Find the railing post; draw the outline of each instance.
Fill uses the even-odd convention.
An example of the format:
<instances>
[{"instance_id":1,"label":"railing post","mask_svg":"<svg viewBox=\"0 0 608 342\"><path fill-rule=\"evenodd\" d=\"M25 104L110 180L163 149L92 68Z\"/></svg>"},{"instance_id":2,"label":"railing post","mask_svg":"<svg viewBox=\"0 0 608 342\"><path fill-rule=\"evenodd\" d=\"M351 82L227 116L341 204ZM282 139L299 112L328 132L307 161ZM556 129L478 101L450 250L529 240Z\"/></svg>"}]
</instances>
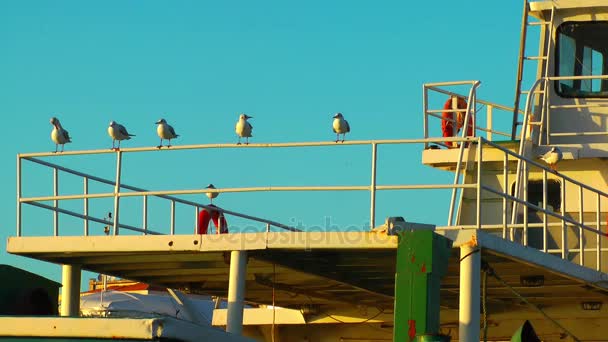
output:
<instances>
[{"instance_id":1,"label":"railing post","mask_svg":"<svg viewBox=\"0 0 608 342\"><path fill-rule=\"evenodd\" d=\"M529 207L528 196L528 162L524 160L523 163L523 199L525 204L523 208L523 226L522 233L523 235L522 240L522 244L527 247L528 243L528 226L529 222L528 211Z\"/></svg>"},{"instance_id":2,"label":"railing post","mask_svg":"<svg viewBox=\"0 0 608 342\"><path fill-rule=\"evenodd\" d=\"M122 153L119 149L116 153L116 176L115 180L114 201L114 212L113 231L113 235L119 235L119 203L120 199L119 196L121 185L121 167Z\"/></svg>"},{"instance_id":3,"label":"railing post","mask_svg":"<svg viewBox=\"0 0 608 342\"><path fill-rule=\"evenodd\" d=\"M568 259L568 250L567 243L568 245L567 236L567 228L566 223L562 218L561 222L562 228L561 234L562 244L562 248L561 255L562 259ZM566 195L566 180L562 177L561 192L561 213L562 217L565 217Z\"/></svg>"},{"instance_id":4,"label":"railing post","mask_svg":"<svg viewBox=\"0 0 608 342\"><path fill-rule=\"evenodd\" d=\"M477 170L477 187L476 192L477 190L476 207L477 211L476 212L476 219L477 229L481 229L481 209L482 203L481 205L482 187L482 160L483 154L482 149L483 151L482 145L483 143L482 138L478 138L478 144L477 157L478 161Z\"/></svg>"},{"instance_id":5,"label":"railing post","mask_svg":"<svg viewBox=\"0 0 608 342\"><path fill-rule=\"evenodd\" d=\"M88 199L86 196L83 200L83 208L84 214L86 218L84 220L84 235L87 236L89 235L89 230L88 209ZM88 195L88 178L84 176L83 181L83 191L85 196Z\"/></svg>"},{"instance_id":6,"label":"railing post","mask_svg":"<svg viewBox=\"0 0 608 342\"><path fill-rule=\"evenodd\" d=\"M372 142L372 164L371 174L370 197L370 202L371 200L370 209L370 229L373 229L375 226L375 218L376 196L376 180L377 158L377 144Z\"/></svg>"},{"instance_id":7,"label":"railing post","mask_svg":"<svg viewBox=\"0 0 608 342\"><path fill-rule=\"evenodd\" d=\"M21 168L22 161L20 155L17 155L17 168L16 173L17 177L16 184L17 188L16 190L17 194L16 221L16 234L19 238L22 234L22 216L21 214L22 204L20 200L22 196Z\"/></svg>"},{"instance_id":8,"label":"railing post","mask_svg":"<svg viewBox=\"0 0 608 342\"><path fill-rule=\"evenodd\" d=\"M486 127L488 131L486 132L487 140L492 141L493 139L493 132L492 134L493 126L493 106L488 104L486 108L487 112L487 122Z\"/></svg>"},{"instance_id":9,"label":"railing post","mask_svg":"<svg viewBox=\"0 0 608 342\"><path fill-rule=\"evenodd\" d=\"M504 153L503 166L504 193L509 195L508 169L508 159L509 155L506 153ZM507 197L503 195L503 227L502 238L505 239L507 238L508 206Z\"/></svg>"},{"instance_id":10,"label":"railing post","mask_svg":"<svg viewBox=\"0 0 608 342\"><path fill-rule=\"evenodd\" d=\"M428 132L428 90L425 84L423 84L423 130L424 138L427 139L429 135ZM429 143L425 141L424 146L425 151L428 147Z\"/></svg>"},{"instance_id":11,"label":"railing post","mask_svg":"<svg viewBox=\"0 0 608 342\"><path fill-rule=\"evenodd\" d=\"M548 247L547 241L548 237L548 216L546 212L547 210L547 205L548 197L547 193L548 191L547 176L547 172L544 168L543 171L543 208L543 231L542 235L543 243L543 252L547 253Z\"/></svg>"},{"instance_id":12,"label":"railing post","mask_svg":"<svg viewBox=\"0 0 608 342\"><path fill-rule=\"evenodd\" d=\"M171 218L170 227L170 234L173 235L175 234L175 201L172 200L171 203L171 213L170 220Z\"/></svg>"},{"instance_id":13,"label":"railing post","mask_svg":"<svg viewBox=\"0 0 608 342\"><path fill-rule=\"evenodd\" d=\"M143 196L143 210L142 227L144 231L143 235L147 235L148 219L148 196Z\"/></svg>"},{"instance_id":14,"label":"railing post","mask_svg":"<svg viewBox=\"0 0 608 342\"><path fill-rule=\"evenodd\" d=\"M54 236L58 236L59 234L59 214L57 210L59 201L56 198L53 202L55 210L54 209L53 216ZM59 183L58 174L58 169L54 168L53 171L53 194L54 196L58 196L58 185L59 187L58 181Z\"/></svg>"},{"instance_id":15,"label":"railing post","mask_svg":"<svg viewBox=\"0 0 608 342\"><path fill-rule=\"evenodd\" d=\"M195 206L194 224L194 234L197 234L198 232L198 217L200 209L200 207L199 206Z\"/></svg>"},{"instance_id":16,"label":"railing post","mask_svg":"<svg viewBox=\"0 0 608 342\"><path fill-rule=\"evenodd\" d=\"M584 266L584 241L585 243L584 234L584 230L581 225L584 225L584 207L583 190L582 186L579 185L579 224L580 222L579 231L579 249L580 255L579 262L581 266Z\"/></svg>"},{"instance_id":17,"label":"railing post","mask_svg":"<svg viewBox=\"0 0 608 342\"><path fill-rule=\"evenodd\" d=\"M599 191L597 194L596 204L597 208L596 213L596 228L598 232L596 234L596 269L597 271L601 271L601 240L603 236L603 234L601 230L600 216L601 210L601 197Z\"/></svg>"}]
</instances>

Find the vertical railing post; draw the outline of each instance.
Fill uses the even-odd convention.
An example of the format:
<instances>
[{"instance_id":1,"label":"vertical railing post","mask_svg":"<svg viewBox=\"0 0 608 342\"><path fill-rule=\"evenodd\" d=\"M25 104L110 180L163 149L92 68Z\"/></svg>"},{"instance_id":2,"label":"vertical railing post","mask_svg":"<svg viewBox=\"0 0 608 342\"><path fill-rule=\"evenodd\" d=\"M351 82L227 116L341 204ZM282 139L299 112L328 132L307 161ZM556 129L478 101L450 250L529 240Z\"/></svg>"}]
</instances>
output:
<instances>
[{"instance_id":1,"label":"vertical railing post","mask_svg":"<svg viewBox=\"0 0 608 342\"><path fill-rule=\"evenodd\" d=\"M596 215L596 231L597 229L596 238L596 269L597 271L601 271L601 240L603 236L603 234L601 231L600 215L601 211L601 197L599 192L595 194L597 195L596 199L596 208L597 206Z\"/></svg>"},{"instance_id":2,"label":"vertical railing post","mask_svg":"<svg viewBox=\"0 0 608 342\"><path fill-rule=\"evenodd\" d=\"M567 236L567 228L565 220L561 219L561 224L562 228L561 230L562 248L561 255L562 259L568 259L568 250L567 243L568 245ZM561 191L561 213L562 217L565 217L566 211L565 212L566 200L566 182L564 178L562 178Z\"/></svg>"},{"instance_id":3,"label":"vertical railing post","mask_svg":"<svg viewBox=\"0 0 608 342\"><path fill-rule=\"evenodd\" d=\"M22 234L22 217L21 212L22 208L22 204L20 200L22 195L22 190L21 171L22 161L20 155L17 155L17 167L16 174L17 178L16 183L17 188L16 191L17 198L16 215L16 234L19 238Z\"/></svg>"},{"instance_id":4,"label":"vertical railing post","mask_svg":"<svg viewBox=\"0 0 608 342\"><path fill-rule=\"evenodd\" d=\"M508 154L504 152L503 167L504 192L504 193L509 194L508 171ZM507 197L503 195L503 227L502 238L505 239L507 238L507 226L508 206Z\"/></svg>"},{"instance_id":5,"label":"vertical railing post","mask_svg":"<svg viewBox=\"0 0 608 342\"><path fill-rule=\"evenodd\" d=\"M113 235L119 235L119 204L120 200L119 196L121 185L121 169L122 153L119 149L116 153L116 174L114 194L114 210L113 231Z\"/></svg>"},{"instance_id":6,"label":"vertical railing post","mask_svg":"<svg viewBox=\"0 0 608 342\"><path fill-rule=\"evenodd\" d=\"M171 218L170 227L170 234L173 235L175 234L175 202L173 199L171 202L171 213L170 220Z\"/></svg>"},{"instance_id":7,"label":"vertical railing post","mask_svg":"<svg viewBox=\"0 0 608 342\"><path fill-rule=\"evenodd\" d=\"M523 163L523 199L525 204L523 207L523 226L522 233L523 235L522 240L522 244L527 247L528 243L528 226L529 222L528 211L529 207L528 198L528 162L524 160Z\"/></svg>"},{"instance_id":8,"label":"vertical railing post","mask_svg":"<svg viewBox=\"0 0 608 342\"><path fill-rule=\"evenodd\" d=\"M493 139L493 106L491 105L487 105L486 109L487 121L487 132L486 134L487 140L492 141Z\"/></svg>"},{"instance_id":9,"label":"vertical railing post","mask_svg":"<svg viewBox=\"0 0 608 342\"><path fill-rule=\"evenodd\" d=\"M84 199L83 200L83 210L85 218L84 219L84 235L87 236L89 235L89 223L88 216L89 212L88 207L88 197L86 197L86 194L87 196L89 192L88 189L88 177L84 177L83 180L83 192L85 196Z\"/></svg>"},{"instance_id":10,"label":"vertical railing post","mask_svg":"<svg viewBox=\"0 0 608 342\"><path fill-rule=\"evenodd\" d=\"M584 208L583 189L581 185L579 185L579 225L580 223L579 230L579 248L580 256L579 261L580 265L584 266L584 240L585 242L584 235L584 230L581 225L584 225Z\"/></svg>"},{"instance_id":11,"label":"vertical railing post","mask_svg":"<svg viewBox=\"0 0 608 342\"><path fill-rule=\"evenodd\" d=\"M143 198L143 205L142 203L143 208L142 227L144 231L143 234L146 235L147 235L148 222L148 196L144 195Z\"/></svg>"},{"instance_id":12,"label":"vertical railing post","mask_svg":"<svg viewBox=\"0 0 608 342\"><path fill-rule=\"evenodd\" d=\"M542 171L543 177L543 207L542 205L543 211L543 231L542 235L543 245L543 252L547 253L548 247L548 242L547 244L548 234L548 216L546 212L547 210L548 193L547 174L547 170L543 169Z\"/></svg>"},{"instance_id":13,"label":"vertical railing post","mask_svg":"<svg viewBox=\"0 0 608 342\"><path fill-rule=\"evenodd\" d=\"M54 236L58 236L59 234L59 214L57 210L59 201L56 198L53 202L55 210L54 209L53 216ZM57 168L53 168L53 194L54 196L58 196L59 191L58 190L59 183L58 174L58 170Z\"/></svg>"},{"instance_id":14,"label":"vertical railing post","mask_svg":"<svg viewBox=\"0 0 608 342\"><path fill-rule=\"evenodd\" d=\"M372 142L372 159L371 174L370 197L370 229L373 229L375 226L375 219L376 197L376 180L377 158L377 144Z\"/></svg>"},{"instance_id":15,"label":"vertical railing post","mask_svg":"<svg viewBox=\"0 0 608 342\"><path fill-rule=\"evenodd\" d=\"M477 229L481 229L481 209L482 203L481 199L482 193L482 159L483 155L482 148L483 143L482 138L478 138L478 144L477 157L478 161L477 166L477 177L476 210L477 208L476 215L476 221Z\"/></svg>"},{"instance_id":16,"label":"vertical railing post","mask_svg":"<svg viewBox=\"0 0 608 342\"><path fill-rule=\"evenodd\" d=\"M428 113L427 115L428 109L428 90L424 84L423 85L423 131L424 137L426 140L429 136L428 129ZM426 142L424 143L424 147L425 151L428 147L430 143Z\"/></svg>"},{"instance_id":17,"label":"vertical railing post","mask_svg":"<svg viewBox=\"0 0 608 342\"><path fill-rule=\"evenodd\" d=\"M198 216L200 211L200 207L198 206L195 207L194 224L194 234L198 234Z\"/></svg>"}]
</instances>

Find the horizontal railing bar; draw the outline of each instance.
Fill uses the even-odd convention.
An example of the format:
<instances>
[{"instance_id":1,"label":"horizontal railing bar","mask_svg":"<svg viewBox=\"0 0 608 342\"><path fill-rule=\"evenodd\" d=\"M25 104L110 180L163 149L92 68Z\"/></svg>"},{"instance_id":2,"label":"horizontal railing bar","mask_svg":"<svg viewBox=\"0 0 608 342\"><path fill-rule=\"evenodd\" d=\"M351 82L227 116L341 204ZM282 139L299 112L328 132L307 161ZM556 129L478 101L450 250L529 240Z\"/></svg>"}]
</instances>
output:
<instances>
[{"instance_id":1,"label":"horizontal railing bar","mask_svg":"<svg viewBox=\"0 0 608 342\"><path fill-rule=\"evenodd\" d=\"M213 149L266 148L290 148L303 147L326 146L363 145L370 145L374 144L378 145L403 144L430 143L445 141L448 139L455 139L450 141L471 141L476 140L471 138L452 137L440 139L436 138L406 139L365 140L354 140L337 143L333 141L307 142L279 143L254 143L246 145L228 144L209 144L187 145L173 145L171 148L159 149L155 146L145 147L121 148L120 152L124 153L137 152L141 152L183 150L206 149ZM99 150L91 150L67 151L59 153L49 152L27 153L17 155L21 158L64 156L70 155L101 154L118 153L114 150L108 149L101 149Z\"/></svg>"},{"instance_id":2,"label":"horizontal railing bar","mask_svg":"<svg viewBox=\"0 0 608 342\"><path fill-rule=\"evenodd\" d=\"M481 131L488 132L499 135L510 137L512 135L510 134L504 133L500 131L491 130L477 125L476 129ZM456 120L447 118L444 118L440 115L434 113L428 110L427 114L434 117L451 122L456 123Z\"/></svg>"},{"instance_id":3,"label":"horizontal railing bar","mask_svg":"<svg viewBox=\"0 0 608 342\"><path fill-rule=\"evenodd\" d=\"M83 219L85 219L103 224L110 225L113 223L105 220L90 216L81 214L71 211L51 206L36 202L27 202L27 204L54 211L62 213L68 215ZM149 234L156 235L167 235L165 234L148 230L146 230L125 224L119 223L119 227L138 232L145 232Z\"/></svg>"},{"instance_id":4,"label":"horizontal railing bar","mask_svg":"<svg viewBox=\"0 0 608 342\"><path fill-rule=\"evenodd\" d=\"M216 210L230 215L239 217L262 223L270 224L275 227L290 231L299 231L301 230L269 220L259 218L245 214L239 213L216 207L212 207L203 204L181 199L176 197L161 195L156 196L167 200L173 200L179 203L199 207ZM28 157L23 157L24 159L69 173L83 177L87 177L92 180L111 185L115 185L115 182L95 176L70 169L48 162L36 158ZM147 191L147 190L122 183L119 185L123 188L134 191Z\"/></svg>"},{"instance_id":5,"label":"horizontal railing bar","mask_svg":"<svg viewBox=\"0 0 608 342\"><path fill-rule=\"evenodd\" d=\"M465 85L470 84L472 85L479 81L476 80L466 80L462 81L450 81L444 82L426 83L425 82L424 87L431 87L446 86L461 85Z\"/></svg>"},{"instance_id":6,"label":"horizontal railing bar","mask_svg":"<svg viewBox=\"0 0 608 342\"><path fill-rule=\"evenodd\" d=\"M608 105L600 103L587 103L589 104L584 104L564 105L551 105L550 108L553 109L558 109L563 108L561 109L581 108L591 108L604 107L608 107ZM602 113L592 113L595 115L600 114L604 114Z\"/></svg>"},{"instance_id":7,"label":"horizontal railing bar","mask_svg":"<svg viewBox=\"0 0 608 342\"><path fill-rule=\"evenodd\" d=\"M169 195L188 195L206 193L232 193L255 192L269 192L278 191L282 192L295 191L369 191L371 186L274 186L270 187L245 187L241 188L203 189L175 190L147 191L112 193L84 194L50 196L28 197L23 197L18 200L22 203L61 200L69 200L89 198L105 198L117 196L122 197L154 196ZM376 186L376 190L406 190L429 189L449 189L458 188L462 189L475 188L476 184L415 184L413 185L380 185ZM201 204L192 202L190 206L202 206Z\"/></svg>"},{"instance_id":8,"label":"horizontal railing bar","mask_svg":"<svg viewBox=\"0 0 608 342\"><path fill-rule=\"evenodd\" d=\"M484 142L516 158L525 160L525 161L534 166L552 173L556 173L557 172L533 160L520 155L488 140L482 137L478 137ZM604 197L608 197L608 194L573 179L558 172L558 176L564 180L566 180L574 184L582 187L587 190L600 195Z\"/></svg>"},{"instance_id":9,"label":"horizontal railing bar","mask_svg":"<svg viewBox=\"0 0 608 342\"><path fill-rule=\"evenodd\" d=\"M558 80L577 80L598 79L608 79L608 75L587 75L585 76L553 76L547 77L545 78L551 81Z\"/></svg>"},{"instance_id":10,"label":"horizontal railing bar","mask_svg":"<svg viewBox=\"0 0 608 342\"><path fill-rule=\"evenodd\" d=\"M513 108L512 107L508 107L503 105L479 99L476 99L476 103L493 106L495 108L506 111L511 113L513 112ZM459 96L467 98L466 97L468 96L445 90L440 88L436 88L435 86L429 86L425 85L427 89L431 90L447 95ZM522 110L519 110L520 114L524 114Z\"/></svg>"},{"instance_id":11,"label":"horizontal railing bar","mask_svg":"<svg viewBox=\"0 0 608 342\"><path fill-rule=\"evenodd\" d=\"M564 137L571 136L601 136L608 135L608 132L564 132L560 133L550 133L550 136L560 137L560 136Z\"/></svg>"}]
</instances>

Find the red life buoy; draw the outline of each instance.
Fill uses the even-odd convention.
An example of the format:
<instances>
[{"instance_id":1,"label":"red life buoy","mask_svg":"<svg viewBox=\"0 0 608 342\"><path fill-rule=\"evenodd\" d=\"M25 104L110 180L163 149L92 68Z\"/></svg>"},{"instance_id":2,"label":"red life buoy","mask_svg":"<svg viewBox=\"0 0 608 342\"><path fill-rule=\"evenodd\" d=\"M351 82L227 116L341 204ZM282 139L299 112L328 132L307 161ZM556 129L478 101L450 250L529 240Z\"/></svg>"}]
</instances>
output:
<instances>
[{"instance_id":1,"label":"red life buoy","mask_svg":"<svg viewBox=\"0 0 608 342\"><path fill-rule=\"evenodd\" d=\"M210 221L212 220L216 228L216 233L221 234L228 233L228 227L227 222L224 216L220 211L211 209L202 209L198 215L197 234L207 234ZM209 207L216 207L212 203Z\"/></svg>"},{"instance_id":2,"label":"red life buoy","mask_svg":"<svg viewBox=\"0 0 608 342\"><path fill-rule=\"evenodd\" d=\"M462 97L456 97L456 104L451 96L445 103L443 108L444 112L442 112L442 129L443 137L455 137L464 124L464 120L466 115L467 103ZM473 136L473 130L472 117L469 116L466 134L468 136ZM453 121L449 121L454 119L454 114L453 110L462 109L456 113L457 130L454 130ZM450 142L446 142L447 145L455 147L458 144Z\"/></svg>"}]
</instances>

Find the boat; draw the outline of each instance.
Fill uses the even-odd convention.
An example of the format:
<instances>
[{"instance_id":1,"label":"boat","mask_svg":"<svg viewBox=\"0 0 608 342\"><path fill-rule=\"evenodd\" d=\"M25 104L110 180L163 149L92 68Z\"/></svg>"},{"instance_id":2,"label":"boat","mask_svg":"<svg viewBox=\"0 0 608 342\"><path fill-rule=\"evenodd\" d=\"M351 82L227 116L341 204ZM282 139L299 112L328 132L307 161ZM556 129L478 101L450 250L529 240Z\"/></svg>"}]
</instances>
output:
<instances>
[{"instance_id":1,"label":"boat","mask_svg":"<svg viewBox=\"0 0 608 342\"><path fill-rule=\"evenodd\" d=\"M81 271L87 270L179 290L188 293L226 298L227 307L213 310L212 325L226 330L228 336L267 341L495 341L537 339L548 341L602 341L608 333L604 302L608 293L608 183L605 164L608 153L608 27L608 1L553 0L524 2L513 106L499 104L483 98L483 80L436 82L423 84L423 135L412 139L330 141L173 146L163 154L228 149L265 149L272 151L288 149L336 149L351 146L369 146L371 158L371 183L359 185L274 186L149 190L143 185L126 185L121 178L124 156L158 153L157 146L111 150L66 151L55 162L55 153L23 153L17 157L17 230L7 243L7 252L62 265L62 317L50 318L47 324L68 320L70 325L78 323ZM210 193L281 192L362 191L370 193L369 230L304 231L290 224L182 197ZM448 210L446 222L409 222L407 207L377 223L376 196L380 191L424 191L441 191ZM427 168L451 174L448 182L425 184L406 174L399 184L387 184L378 175L378 150L390 145L414 147ZM181 234L175 226L181 218L175 205L188 207L188 212L218 211L226 217L247 220L265 227L259 231L222 234L199 234L197 229ZM78 158L94 154L110 154L116 157L115 178L105 178L61 165L64 158ZM34 197L23 195L22 185L28 181L23 169L25 163L41 165L53 172L54 192ZM22 206L32 206L54 213L47 236L35 236L22 225ZM170 207L169 224L161 230L149 229L148 198L164 202ZM60 196L57 192L59 174L84 180L83 192ZM113 218L93 216L88 202L100 198L113 200ZM79 219L83 226L82 234L66 236L59 227L59 216ZM58 203L76 200L83 201L83 211L67 209ZM92 182L113 187L111 192L90 192ZM122 221L126 214L141 213L141 224ZM107 226L107 234L93 234L93 224ZM141 208L126 202L134 198L141 200ZM403 204L420 200L413 196Z\"/></svg>"}]
</instances>

